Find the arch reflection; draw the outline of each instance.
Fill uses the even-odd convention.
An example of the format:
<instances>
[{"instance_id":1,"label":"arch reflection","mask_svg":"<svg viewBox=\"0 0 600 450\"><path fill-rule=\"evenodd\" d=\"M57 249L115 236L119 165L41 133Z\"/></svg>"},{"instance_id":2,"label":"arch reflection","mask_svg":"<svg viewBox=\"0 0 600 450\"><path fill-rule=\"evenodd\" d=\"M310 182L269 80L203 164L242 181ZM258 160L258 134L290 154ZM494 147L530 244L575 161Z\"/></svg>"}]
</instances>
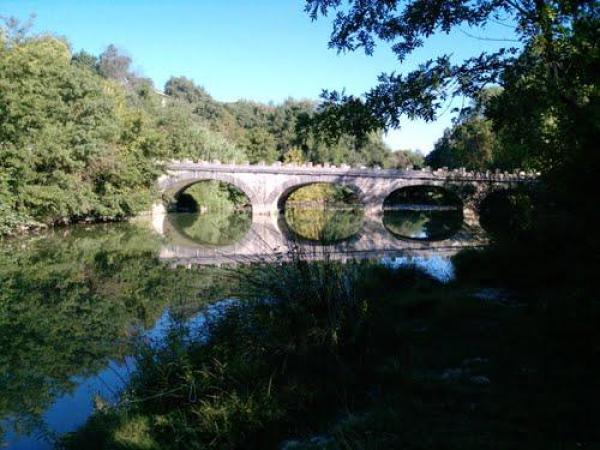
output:
<instances>
[{"instance_id":1,"label":"arch reflection","mask_svg":"<svg viewBox=\"0 0 600 450\"><path fill-rule=\"evenodd\" d=\"M462 202L455 194L443 188L434 186L409 186L393 192L385 199L383 222L386 229L394 236L401 239L428 241L436 241L448 239L458 232L461 228L463 223Z\"/></svg>"},{"instance_id":2,"label":"arch reflection","mask_svg":"<svg viewBox=\"0 0 600 450\"><path fill-rule=\"evenodd\" d=\"M363 210L357 194L353 189L347 186L325 183L317 183L299 187L287 195L281 207L283 211L283 220L279 220L280 226L293 240L314 242L324 244L330 244L345 241L350 239L361 231L363 224Z\"/></svg>"},{"instance_id":3,"label":"arch reflection","mask_svg":"<svg viewBox=\"0 0 600 450\"><path fill-rule=\"evenodd\" d=\"M361 208L341 208L336 210L321 208L303 208L290 206L285 209L280 225L292 239L301 240L325 244L330 244L349 240L361 231L363 223L363 212Z\"/></svg>"},{"instance_id":4,"label":"arch reflection","mask_svg":"<svg viewBox=\"0 0 600 450\"><path fill-rule=\"evenodd\" d=\"M461 229L463 222L463 215L461 210L420 210L398 209L396 210L384 210L383 222L386 229L393 235L398 238L415 240L432 241L437 241L447 239L451 237Z\"/></svg>"},{"instance_id":5,"label":"arch reflection","mask_svg":"<svg viewBox=\"0 0 600 450\"><path fill-rule=\"evenodd\" d=\"M250 229L252 221L252 216L251 211L242 209L243 210L210 210L205 212L179 213L169 214L167 218L170 224L176 232L175 235L179 234L185 238L199 245L220 247L233 244L239 241L247 234Z\"/></svg>"}]
</instances>

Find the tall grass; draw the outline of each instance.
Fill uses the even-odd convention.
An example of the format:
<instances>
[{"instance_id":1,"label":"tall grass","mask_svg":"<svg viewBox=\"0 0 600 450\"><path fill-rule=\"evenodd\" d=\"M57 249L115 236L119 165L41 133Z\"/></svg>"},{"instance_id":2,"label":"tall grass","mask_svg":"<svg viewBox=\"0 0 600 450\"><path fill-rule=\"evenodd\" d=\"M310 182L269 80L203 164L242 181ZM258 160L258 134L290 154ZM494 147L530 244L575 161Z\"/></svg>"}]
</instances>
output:
<instances>
[{"instance_id":1,"label":"tall grass","mask_svg":"<svg viewBox=\"0 0 600 450\"><path fill-rule=\"evenodd\" d=\"M308 338L314 339L313 345L323 345L333 351L340 346L352 344L365 320L368 307L367 299L359 290L360 281L364 278L368 263L353 262L346 264L330 261L309 262L305 256L296 252L292 252L292 261L282 264L265 266L258 270L244 268L239 271L239 296L253 303L251 308L275 311L283 318L289 318L300 323L290 323L291 328L286 330L286 334L292 333L288 339L300 342Z\"/></svg>"},{"instance_id":2,"label":"tall grass","mask_svg":"<svg viewBox=\"0 0 600 450\"><path fill-rule=\"evenodd\" d=\"M190 331L184 323L175 323L163 346L142 346L138 359L138 367L119 410L112 411L110 419L99 414L79 433L66 442L72 448L85 443L86 448L123 448L115 436L123 436L123 428L131 429L130 418L137 423L151 424L145 432L162 448L274 448L285 436L313 432L342 405L353 397L352 390L359 381L357 367L363 364L368 307L367 298L359 292L358 285L367 265L358 263L344 264L328 261L309 264L301 255L294 255L290 262L266 266L246 266L230 273L232 288L239 299L210 317L206 316L204 339L189 341Z\"/></svg>"}]
</instances>

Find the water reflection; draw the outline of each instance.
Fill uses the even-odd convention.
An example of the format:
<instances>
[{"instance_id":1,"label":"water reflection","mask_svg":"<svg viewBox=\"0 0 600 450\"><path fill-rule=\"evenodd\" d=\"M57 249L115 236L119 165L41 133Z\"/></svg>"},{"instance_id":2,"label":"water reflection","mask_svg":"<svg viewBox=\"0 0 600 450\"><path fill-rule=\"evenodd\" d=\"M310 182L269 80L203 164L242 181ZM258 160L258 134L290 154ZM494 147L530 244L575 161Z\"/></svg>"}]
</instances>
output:
<instances>
[{"instance_id":1,"label":"water reflection","mask_svg":"<svg viewBox=\"0 0 600 450\"><path fill-rule=\"evenodd\" d=\"M380 257L390 252L406 255L427 257L437 254L452 255L465 246L477 245L485 242L485 237L472 228L462 226L462 213L457 210L431 211L386 211L385 215L364 214L361 210L345 209L291 208L278 217L267 215L257 215L253 217L250 229L243 237L228 245L218 246L208 246L191 239L170 224L174 219L168 216L157 222L153 220L153 229L166 237L160 251L160 259L176 265L215 265L236 263L273 262L289 259L289 252L292 248L312 259L338 259L342 260L372 258Z\"/></svg>"},{"instance_id":2,"label":"water reflection","mask_svg":"<svg viewBox=\"0 0 600 450\"><path fill-rule=\"evenodd\" d=\"M346 240L357 234L361 230L363 223L363 213L362 209L357 207L335 208L306 208L294 206L287 206L283 217L288 230L297 238L303 239L308 241L329 244Z\"/></svg>"},{"instance_id":3,"label":"water reflection","mask_svg":"<svg viewBox=\"0 0 600 450\"><path fill-rule=\"evenodd\" d=\"M437 241L447 239L453 236L461 229L463 222L463 217L461 209L444 209L440 210L426 209L413 210L409 209L400 209L396 210L385 210L383 220L384 225L388 231L397 237L406 239L428 241Z\"/></svg>"},{"instance_id":4,"label":"water reflection","mask_svg":"<svg viewBox=\"0 0 600 450\"><path fill-rule=\"evenodd\" d=\"M118 390L132 365L128 356L135 353L135 341L158 322L156 330L161 328L166 313L192 317L203 306L232 295L231 269L216 267L221 264L256 262L282 262L291 242L270 215L251 218L249 213L231 211L227 213L176 214L163 217L166 239L141 226L122 224L66 228L40 236L0 243L0 399L0 445L8 441L8 448L49 448L34 440L36 436L51 435L75 429L93 409L93 399L98 392L105 398ZM445 276L450 273L448 257L473 241L461 231L450 240L434 242L396 239L385 227L380 217L366 216L358 209L290 208L283 219L306 241L298 244L308 259L354 260L368 258L394 267L404 264L431 267ZM391 226L410 236L449 234L448 226L415 221L411 232L398 218ZM187 265L204 264L192 270L171 268L181 262ZM382 219L389 224L390 217L402 217L407 211L395 211ZM416 223L426 231L415 231ZM457 212L437 211L444 214Z\"/></svg>"},{"instance_id":5,"label":"water reflection","mask_svg":"<svg viewBox=\"0 0 600 450\"><path fill-rule=\"evenodd\" d=\"M111 393L117 392L127 367L127 356L133 353L136 338L155 323L167 307L173 311L192 312L203 304L223 295L225 286L216 268L207 267L195 272L169 269L157 259L161 240L147 229L126 224L104 226L72 227L37 237L11 240L0 244L0 379L0 447L17 448L49 448L50 444L37 440L51 438L57 433L72 430L86 419L93 408L93 399L97 392L105 398Z\"/></svg>"},{"instance_id":6,"label":"water reflection","mask_svg":"<svg viewBox=\"0 0 600 450\"><path fill-rule=\"evenodd\" d=\"M243 238L250 228L252 219L252 215L251 210L245 209L238 210L234 209L228 210L211 210L204 212L180 213L169 214L168 219L173 228L182 236L198 244L212 246L223 246L232 244Z\"/></svg>"}]
</instances>

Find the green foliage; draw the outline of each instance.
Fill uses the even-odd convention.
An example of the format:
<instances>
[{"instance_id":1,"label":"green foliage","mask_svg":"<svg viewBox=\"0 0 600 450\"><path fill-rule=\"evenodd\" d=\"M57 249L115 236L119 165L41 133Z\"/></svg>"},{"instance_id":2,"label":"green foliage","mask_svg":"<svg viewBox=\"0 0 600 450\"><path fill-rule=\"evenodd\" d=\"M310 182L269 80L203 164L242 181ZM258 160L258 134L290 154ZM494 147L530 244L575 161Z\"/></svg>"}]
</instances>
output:
<instances>
[{"instance_id":1,"label":"green foliage","mask_svg":"<svg viewBox=\"0 0 600 450\"><path fill-rule=\"evenodd\" d=\"M330 244L351 237L360 231L363 221L363 212L360 200L355 192L350 187L328 183L316 183L301 187L291 193L285 202L284 218L285 224L296 238L304 239L325 244Z\"/></svg>"},{"instance_id":2,"label":"green foliage","mask_svg":"<svg viewBox=\"0 0 600 450\"><path fill-rule=\"evenodd\" d=\"M162 156L160 147L144 113L128 108L120 88L103 79L88 68L72 62L68 46L64 41L48 36L38 36L16 41L3 41L0 50L0 108L3 112L0 124L0 168L3 175L3 186L7 189L2 200L17 215L51 223L90 216L101 217L119 217L133 214L145 208L151 199L153 182L158 172L151 158Z\"/></svg>"},{"instance_id":3,"label":"green foliage","mask_svg":"<svg viewBox=\"0 0 600 450\"><path fill-rule=\"evenodd\" d=\"M277 157L277 152L275 139L273 137L267 130L260 128L251 128L244 137L245 139L244 146L247 150L249 160L251 163L266 162L274 162Z\"/></svg>"},{"instance_id":4,"label":"green foliage","mask_svg":"<svg viewBox=\"0 0 600 450\"><path fill-rule=\"evenodd\" d=\"M112 45L97 57L83 51L72 55L68 43L52 36L28 34L28 27L8 18L1 30L0 51L0 152L0 235L43 224L56 224L80 220L117 219L133 215L147 209L151 201L158 194L154 190L155 181L161 170L156 161L181 158L243 162L303 161L381 165L388 164L389 151L375 133L362 144L348 136L336 144L329 144L313 134L308 125L315 109L314 102L289 100L278 106L270 106L244 101L227 104L216 101L203 89L184 77L172 78L165 84L165 95L156 91L151 81L140 77L131 71L131 58Z\"/></svg>"},{"instance_id":5,"label":"green foliage","mask_svg":"<svg viewBox=\"0 0 600 450\"><path fill-rule=\"evenodd\" d=\"M328 141L322 136L314 132L312 121L316 107L315 102L289 99L276 106L270 106L248 101L240 101L226 104L215 101L204 89L183 77L169 79L164 92L188 105L196 116L204 120L213 131L220 133L245 151L249 161L253 163L261 162L288 161L294 162L311 161L317 163L328 162L338 164L344 163L387 166L390 153L389 149L384 145L380 135L373 133L367 139L359 140L347 135L338 141Z\"/></svg>"},{"instance_id":6,"label":"green foliage","mask_svg":"<svg viewBox=\"0 0 600 450\"><path fill-rule=\"evenodd\" d=\"M330 162L338 165L344 163L356 166L374 166L387 167L391 164L392 158L390 150L384 145L380 133L373 132L364 137L358 138L347 134L342 136L337 139L330 139L314 129L314 121L310 121L310 125L305 126L309 128L303 131L303 135L308 160L319 163Z\"/></svg>"},{"instance_id":7,"label":"green foliage","mask_svg":"<svg viewBox=\"0 0 600 450\"><path fill-rule=\"evenodd\" d=\"M149 419L149 436L163 448L177 448L182 441L189 448L274 448L284 433L316 422L343 393L339 388L354 378L339 361L359 348L368 311L364 296L355 289L360 270L359 265L313 264L298 261L278 266L242 268L237 276L239 293L248 300L222 309L218 316L209 321L210 337L206 340L186 343L178 325L165 347L142 350L138 374L132 381L131 394L136 400L125 414ZM122 424L122 419L105 420L104 430L89 440L90 430L98 430L94 423L70 439L71 448L75 448L85 442L88 448L123 448L115 444L115 423ZM321 406L327 410L318 412Z\"/></svg>"},{"instance_id":8,"label":"green foliage","mask_svg":"<svg viewBox=\"0 0 600 450\"><path fill-rule=\"evenodd\" d=\"M177 207L179 207L182 201L182 197L186 196L190 198L191 204L187 209L197 211L201 209L216 210L229 210L247 208L251 206L248 198L244 193L232 185L217 181L211 180L204 181L194 184L183 191L179 196Z\"/></svg>"},{"instance_id":9,"label":"green foliage","mask_svg":"<svg viewBox=\"0 0 600 450\"><path fill-rule=\"evenodd\" d=\"M399 169L405 169L410 167L417 168L424 167L425 159L423 155L420 151L406 150L397 150L392 153L392 160L391 167Z\"/></svg>"},{"instance_id":10,"label":"green foliage","mask_svg":"<svg viewBox=\"0 0 600 450\"><path fill-rule=\"evenodd\" d=\"M130 71L130 66L132 61L130 57L121 53L113 44L110 44L102 54L100 54L97 60L96 67L99 74L106 78L124 82L126 82ZM89 57L84 57L83 60L89 60Z\"/></svg>"},{"instance_id":11,"label":"green foliage","mask_svg":"<svg viewBox=\"0 0 600 450\"><path fill-rule=\"evenodd\" d=\"M434 168L446 167L452 169L464 167L469 170L485 170L502 166L500 154L504 145L493 128L493 123L486 115L492 102L498 97L502 95L502 89L496 88L488 88L479 92L467 108L463 109L459 117L450 129L446 129L442 138L437 141L433 150L427 156L425 160L428 165ZM504 166L505 170L519 168L522 161L514 161L514 165L508 167Z\"/></svg>"},{"instance_id":12,"label":"green foliage","mask_svg":"<svg viewBox=\"0 0 600 450\"><path fill-rule=\"evenodd\" d=\"M504 145L500 156L502 165L512 165L516 159L525 167L537 168L545 174L548 185L560 203L580 214L585 214L587 223L598 219L594 196L589 194L594 189L596 178L594 167L598 167L600 161L596 146L600 136L600 86L597 69L600 53L595 43L600 39L600 29L597 15L585 14L567 30L550 40L546 37L536 39L528 45L514 66L503 75L505 92L492 102L488 113Z\"/></svg>"},{"instance_id":13,"label":"green foliage","mask_svg":"<svg viewBox=\"0 0 600 450\"><path fill-rule=\"evenodd\" d=\"M120 359L130 347L116 345L131 325L147 326L153 323L164 306L173 276L168 276L152 256L155 242L147 234L129 227L124 227L107 233L89 233L74 231L60 235L46 236L42 239L14 240L0 248L0 365L3 375L0 384L0 417L4 418L10 415L26 427L30 424L36 424L45 408L57 397L72 390L75 385L73 377L77 375L85 376L94 373L106 364L109 358Z\"/></svg>"},{"instance_id":14,"label":"green foliage","mask_svg":"<svg viewBox=\"0 0 600 450\"><path fill-rule=\"evenodd\" d=\"M172 77L166 82L164 90L165 94L186 104L193 106L193 112L208 120L214 120L218 118L221 113L222 108L208 93L205 89L197 85L191 80L184 77Z\"/></svg>"},{"instance_id":15,"label":"green foliage","mask_svg":"<svg viewBox=\"0 0 600 450\"><path fill-rule=\"evenodd\" d=\"M227 162L241 162L247 159L245 151L228 140L221 134L210 130L208 124L193 114L193 109L188 105L178 101L168 100L164 106L154 105L151 113L156 117L158 129L164 137L167 156L174 159L181 158L188 158L211 161L217 159Z\"/></svg>"},{"instance_id":16,"label":"green foliage","mask_svg":"<svg viewBox=\"0 0 600 450\"><path fill-rule=\"evenodd\" d=\"M447 239L455 234L463 225L463 215L461 210L430 211L404 210L392 210L384 212L383 222L386 229L399 238L432 241Z\"/></svg>"},{"instance_id":17,"label":"green foliage","mask_svg":"<svg viewBox=\"0 0 600 450\"><path fill-rule=\"evenodd\" d=\"M72 58L72 62L86 67L91 70L96 70L98 62L98 58L96 56L89 53L83 50L82 50L77 53L73 54Z\"/></svg>"},{"instance_id":18,"label":"green foliage","mask_svg":"<svg viewBox=\"0 0 600 450\"><path fill-rule=\"evenodd\" d=\"M498 152L499 145L496 135L493 131L491 121L481 118L470 118L443 132L444 136L436 143L434 149L426 158L427 164L434 168L446 167L452 169L464 167L469 170L483 170L488 169L496 165L494 159Z\"/></svg>"},{"instance_id":19,"label":"green foliage","mask_svg":"<svg viewBox=\"0 0 600 450\"><path fill-rule=\"evenodd\" d=\"M331 183L315 183L298 188L292 192L286 200L286 204L311 204L315 207L315 204L326 205L350 206L360 204L360 201L356 193L349 187L342 185L338 185Z\"/></svg>"},{"instance_id":20,"label":"green foliage","mask_svg":"<svg viewBox=\"0 0 600 450\"><path fill-rule=\"evenodd\" d=\"M40 226L40 224L34 221L29 217L22 214L9 207L6 203L0 203L0 236L10 234L17 230L27 229Z\"/></svg>"},{"instance_id":21,"label":"green foliage","mask_svg":"<svg viewBox=\"0 0 600 450\"><path fill-rule=\"evenodd\" d=\"M283 156L283 162L287 164L301 164L305 162L304 160L304 156L302 152L299 148L295 147L293 147L288 150Z\"/></svg>"},{"instance_id":22,"label":"green foliage","mask_svg":"<svg viewBox=\"0 0 600 450\"><path fill-rule=\"evenodd\" d=\"M561 73L561 68L568 68L560 58L568 48L564 41L577 40L586 32L597 33L598 7L597 2L544 1L520 3L486 0L478 0L467 2L446 2L442 5L425 0L411 2L372 0L359 2L334 0L306 0L306 10L313 20L332 12L337 12L329 45L341 51L353 51L361 49L370 56L374 51L378 40L389 43L401 63L436 32L446 33L467 23L474 27L484 27L490 20L507 20L513 27L518 40L526 45L539 44L542 50L536 66L542 70L557 66L547 73L566 80L566 73ZM505 70L509 71L518 66L518 48L502 48L493 53L484 53L468 58L457 64L452 62L451 55L442 55L424 62L415 70L407 74L395 73L379 75L379 84L366 94L363 99L340 92L324 92L324 109L332 119L332 127L346 131L353 129L358 132L398 126L401 115L432 120L447 98L458 96L475 97L483 89L499 81ZM589 65L598 55L594 46L581 46L579 56L584 58L578 65Z\"/></svg>"}]
</instances>

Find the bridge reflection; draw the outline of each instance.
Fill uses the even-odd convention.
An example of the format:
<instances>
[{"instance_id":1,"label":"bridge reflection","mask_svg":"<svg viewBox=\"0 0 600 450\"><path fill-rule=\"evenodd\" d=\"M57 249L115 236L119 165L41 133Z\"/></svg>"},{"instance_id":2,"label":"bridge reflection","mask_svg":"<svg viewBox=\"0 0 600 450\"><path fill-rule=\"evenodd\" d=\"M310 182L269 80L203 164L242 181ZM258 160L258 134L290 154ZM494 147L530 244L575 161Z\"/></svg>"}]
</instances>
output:
<instances>
[{"instance_id":1,"label":"bridge reflection","mask_svg":"<svg viewBox=\"0 0 600 450\"><path fill-rule=\"evenodd\" d=\"M327 244L322 244L295 237L286 226L283 218L270 215L255 215L247 232L235 242L224 245L209 245L195 241L176 226L172 215L153 216L153 228L165 238L160 250L160 259L173 265L215 265L257 263L272 263L290 260L294 252L298 253L308 260L341 260L410 257L449 257L466 248L485 244L486 240L480 229L464 225L451 237L433 242L422 240L404 239L389 232L384 225L381 215L366 215L357 234L343 241Z\"/></svg>"}]
</instances>

